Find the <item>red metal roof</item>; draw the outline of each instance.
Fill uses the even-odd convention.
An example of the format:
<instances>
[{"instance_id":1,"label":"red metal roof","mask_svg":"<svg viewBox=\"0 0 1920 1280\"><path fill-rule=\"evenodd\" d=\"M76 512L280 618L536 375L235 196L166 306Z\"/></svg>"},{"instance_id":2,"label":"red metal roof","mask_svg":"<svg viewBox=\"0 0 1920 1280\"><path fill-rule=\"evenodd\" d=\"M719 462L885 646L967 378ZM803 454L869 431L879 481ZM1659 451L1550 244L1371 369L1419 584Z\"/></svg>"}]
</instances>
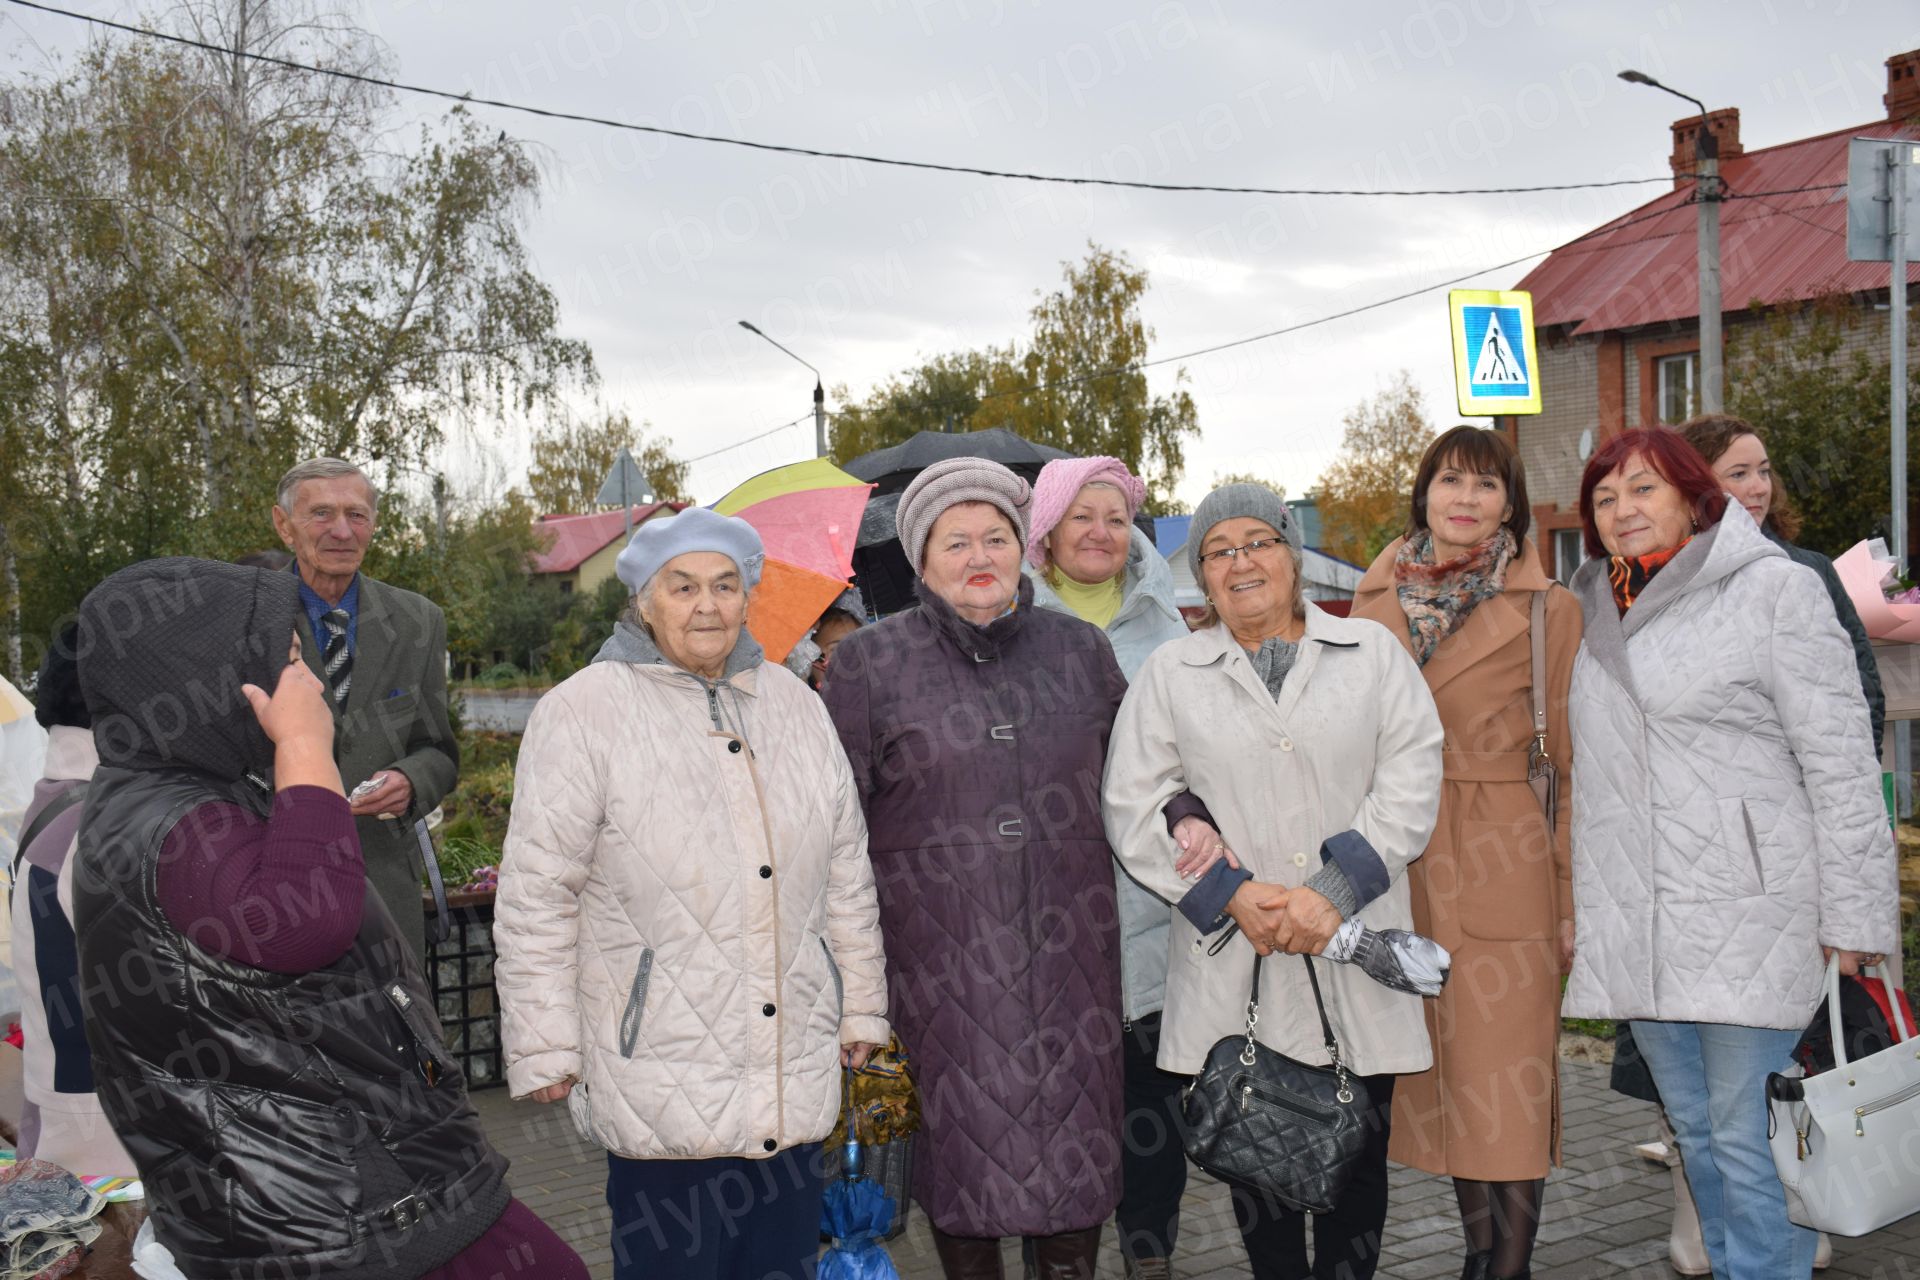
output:
<instances>
[{"instance_id":1,"label":"red metal roof","mask_svg":"<svg viewBox=\"0 0 1920 1280\"><path fill-rule=\"evenodd\" d=\"M536 573L562 573L574 570L589 557L623 535L626 520L621 510L583 515L552 515L542 517L535 527L536 536L545 541L546 549L533 557L532 570ZM633 509L633 524L637 526L663 508L677 512L688 504L668 502L636 505Z\"/></svg>"},{"instance_id":2,"label":"red metal roof","mask_svg":"<svg viewBox=\"0 0 1920 1280\"><path fill-rule=\"evenodd\" d=\"M1739 312L1756 302L1770 305L1827 295L1887 288L1889 271L1885 263L1851 262L1846 257L1846 194L1848 141L1856 136L1920 138L1920 130L1882 121L1746 153L1723 164L1722 176L1730 195L1792 191L1796 194L1731 198L1721 205L1722 300L1725 311ZM1532 292L1536 327L1568 326L1580 335L1691 318L1698 312L1697 219L1689 185L1663 195L1551 254L1514 287ZM1920 264L1914 265L1908 279L1920 279Z\"/></svg>"}]
</instances>

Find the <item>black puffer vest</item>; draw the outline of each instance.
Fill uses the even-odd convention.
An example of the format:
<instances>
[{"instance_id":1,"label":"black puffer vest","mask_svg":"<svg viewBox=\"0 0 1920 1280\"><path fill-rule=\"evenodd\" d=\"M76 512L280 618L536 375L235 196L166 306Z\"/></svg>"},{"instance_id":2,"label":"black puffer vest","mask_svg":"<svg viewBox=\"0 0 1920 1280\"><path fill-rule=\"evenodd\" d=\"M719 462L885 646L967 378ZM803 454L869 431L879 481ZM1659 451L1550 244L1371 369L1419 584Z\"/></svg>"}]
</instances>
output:
<instances>
[{"instance_id":1,"label":"black puffer vest","mask_svg":"<svg viewBox=\"0 0 1920 1280\"><path fill-rule=\"evenodd\" d=\"M192 807L220 798L264 814L268 797L248 782L226 784L183 772L102 768L96 778L82 826L74 879L81 989L99 1096L145 1182L157 1235L186 1275L278 1279L411 1280L449 1261L496 1221L507 1202L506 1161L490 1147L466 1096L464 1077L444 1051L429 991L391 918L369 887L358 937L346 955L326 968L299 976L270 973L208 955L173 927L156 902L156 867L165 837ZM298 914L298 900L272 907Z\"/></svg>"}]
</instances>

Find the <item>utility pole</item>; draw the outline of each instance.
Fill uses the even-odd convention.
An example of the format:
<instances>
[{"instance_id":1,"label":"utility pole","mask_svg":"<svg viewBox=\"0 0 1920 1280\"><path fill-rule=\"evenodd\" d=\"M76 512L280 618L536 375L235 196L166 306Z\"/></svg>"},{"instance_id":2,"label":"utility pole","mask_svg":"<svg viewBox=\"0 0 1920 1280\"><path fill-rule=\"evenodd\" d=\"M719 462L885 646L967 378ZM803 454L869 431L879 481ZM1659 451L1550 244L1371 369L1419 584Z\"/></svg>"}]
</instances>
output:
<instances>
[{"instance_id":1,"label":"utility pole","mask_svg":"<svg viewBox=\"0 0 1920 1280\"><path fill-rule=\"evenodd\" d=\"M1720 207L1723 197L1718 171L1717 140L1710 130L1703 110L1695 150L1696 169L1697 241L1700 344L1700 413L1717 414L1723 412L1724 392L1720 255Z\"/></svg>"},{"instance_id":2,"label":"utility pole","mask_svg":"<svg viewBox=\"0 0 1920 1280\"><path fill-rule=\"evenodd\" d=\"M828 446L823 387L817 376L816 385L813 392L813 407L815 423L816 445L816 458L825 458L828 453Z\"/></svg>"},{"instance_id":3,"label":"utility pole","mask_svg":"<svg viewBox=\"0 0 1920 1280\"><path fill-rule=\"evenodd\" d=\"M1708 127L1708 112L1702 101L1672 88L1637 70L1619 71L1621 80L1658 89L1692 103L1700 114L1695 150L1695 200L1697 207L1698 306L1700 333L1700 365L1699 410L1703 413L1722 413L1724 392L1720 258L1720 204L1724 197L1718 172L1717 140Z\"/></svg>"},{"instance_id":4,"label":"utility pole","mask_svg":"<svg viewBox=\"0 0 1920 1280\"><path fill-rule=\"evenodd\" d=\"M1890 146L1884 152L1889 194L1890 306L1891 517L1890 530L1898 572L1905 575L1908 565L1907 463L1908 322L1907 184L1909 155L1905 146Z\"/></svg>"}]
</instances>

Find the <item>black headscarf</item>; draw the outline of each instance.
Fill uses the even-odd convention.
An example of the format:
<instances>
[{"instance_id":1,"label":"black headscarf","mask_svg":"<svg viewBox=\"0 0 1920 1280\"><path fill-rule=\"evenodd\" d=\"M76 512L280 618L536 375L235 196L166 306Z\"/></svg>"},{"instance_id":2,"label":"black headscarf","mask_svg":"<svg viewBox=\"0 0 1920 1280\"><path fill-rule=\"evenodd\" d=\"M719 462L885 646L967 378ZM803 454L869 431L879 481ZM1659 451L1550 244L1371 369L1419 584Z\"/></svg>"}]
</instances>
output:
<instances>
[{"instance_id":1,"label":"black headscarf","mask_svg":"<svg viewBox=\"0 0 1920 1280\"><path fill-rule=\"evenodd\" d=\"M80 685L77 659L78 643L78 621L69 619L56 633L44 656L36 677L34 696L37 723L47 730L57 727L90 728L91 720Z\"/></svg>"},{"instance_id":2,"label":"black headscarf","mask_svg":"<svg viewBox=\"0 0 1920 1280\"><path fill-rule=\"evenodd\" d=\"M79 671L102 765L135 769L189 769L227 782L270 770L273 749L240 689L248 682L272 693L284 667L301 610L296 576L180 556L149 561L116 572L86 597L80 608Z\"/></svg>"}]
</instances>

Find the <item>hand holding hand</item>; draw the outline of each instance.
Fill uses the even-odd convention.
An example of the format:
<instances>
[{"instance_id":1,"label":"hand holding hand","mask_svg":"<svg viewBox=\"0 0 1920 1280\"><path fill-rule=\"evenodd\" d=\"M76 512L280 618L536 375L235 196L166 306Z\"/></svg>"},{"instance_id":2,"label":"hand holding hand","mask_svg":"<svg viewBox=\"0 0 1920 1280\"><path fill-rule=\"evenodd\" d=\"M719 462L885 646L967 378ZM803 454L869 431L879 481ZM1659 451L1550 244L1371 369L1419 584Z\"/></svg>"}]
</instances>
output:
<instances>
[{"instance_id":1,"label":"hand holding hand","mask_svg":"<svg viewBox=\"0 0 1920 1280\"><path fill-rule=\"evenodd\" d=\"M1327 898L1314 889L1304 888L1282 891L1282 900L1272 904L1276 909L1274 948L1292 954L1320 955L1344 918Z\"/></svg>"},{"instance_id":2,"label":"hand holding hand","mask_svg":"<svg viewBox=\"0 0 1920 1280\"><path fill-rule=\"evenodd\" d=\"M1186 879L1197 880L1223 858L1235 869L1239 869L1240 863L1214 827L1204 820L1194 816L1188 816L1179 820L1174 829L1174 839L1182 852L1175 862L1176 872Z\"/></svg>"},{"instance_id":3,"label":"hand holding hand","mask_svg":"<svg viewBox=\"0 0 1920 1280\"><path fill-rule=\"evenodd\" d=\"M1277 908L1284 904L1287 892L1283 886L1250 880L1239 885L1225 910L1236 923L1260 956L1268 956L1278 949L1277 934L1279 915Z\"/></svg>"}]
</instances>

